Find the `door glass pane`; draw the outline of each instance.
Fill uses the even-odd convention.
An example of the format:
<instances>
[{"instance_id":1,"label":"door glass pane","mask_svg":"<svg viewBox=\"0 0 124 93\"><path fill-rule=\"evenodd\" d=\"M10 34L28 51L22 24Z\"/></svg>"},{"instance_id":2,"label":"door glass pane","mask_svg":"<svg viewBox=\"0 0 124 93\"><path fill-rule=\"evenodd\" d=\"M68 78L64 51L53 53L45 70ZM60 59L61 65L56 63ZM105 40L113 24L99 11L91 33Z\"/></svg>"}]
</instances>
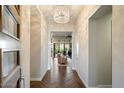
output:
<instances>
[{"instance_id":1,"label":"door glass pane","mask_svg":"<svg viewBox=\"0 0 124 93\"><path fill-rule=\"evenodd\" d=\"M60 52L63 53L64 49L64 44L62 42L60 45Z\"/></svg>"},{"instance_id":2,"label":"door glass pane","mask_svg":"<svg viewBox=\"0 0 124 93\"><path fill-rule=\"evenodd\" d=\"M3 66L1 67L3 67L2 72L3 70L3 77L6 77L17 65L17 55L18 55L16 51L11 52L13 51L9 52L4 52L3 55L3 64L2 62Z\"/></svg>"}]
</instances>

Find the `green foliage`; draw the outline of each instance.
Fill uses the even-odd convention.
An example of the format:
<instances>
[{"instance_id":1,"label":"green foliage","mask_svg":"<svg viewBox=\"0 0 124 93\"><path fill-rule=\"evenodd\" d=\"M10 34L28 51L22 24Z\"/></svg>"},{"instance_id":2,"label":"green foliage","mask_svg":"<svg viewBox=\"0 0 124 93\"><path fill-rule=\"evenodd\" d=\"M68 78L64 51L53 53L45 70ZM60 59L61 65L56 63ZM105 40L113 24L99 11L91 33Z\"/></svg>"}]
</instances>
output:
<instances>
[{"instance_id":1,"label":"green foliage","mask_svg":"<svg viewBox=\"0 0 124 93\"><path fill-rule=\"evenodd\" d=\"M59 50L59 48L55 48L54 52L57 54Z\"/></svg>"}]
</instances>

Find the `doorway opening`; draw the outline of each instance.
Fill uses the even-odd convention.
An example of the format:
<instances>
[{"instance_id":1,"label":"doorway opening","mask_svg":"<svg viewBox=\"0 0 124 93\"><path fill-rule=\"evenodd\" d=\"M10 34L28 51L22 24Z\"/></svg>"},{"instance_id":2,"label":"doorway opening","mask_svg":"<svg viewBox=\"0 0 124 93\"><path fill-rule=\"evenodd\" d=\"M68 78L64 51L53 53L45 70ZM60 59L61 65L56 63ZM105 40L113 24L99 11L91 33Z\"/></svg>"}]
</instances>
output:
<instances>
[{"instance_id":1,"label":"doorway opening","mask_svg":"<svg viewBox=\"0 0 124 93\"><path fill-rule=\"evenodd\" d=\"M52 68L54 66L58 67L60 66L64 66L72 68L72 32L51 32L50 35L51 39L50 37L50 53L51 51L50 55L51 53L50 58L51 56L50 60L51 58L50 63L50 68Z\"/></svg>"},{"instance_id":2,"label":"doorway opening","mask_svg":"<svg viewBox=\"0 0 124 93\"><path fill-rule=\"evenodd\" d=\"M101 6L91 17L89 20L89 83L89 87L111 87L112 83L112 53L111 37L112 39L111 33L112 35L112 6Z\"/></svg>"}]
</instances>

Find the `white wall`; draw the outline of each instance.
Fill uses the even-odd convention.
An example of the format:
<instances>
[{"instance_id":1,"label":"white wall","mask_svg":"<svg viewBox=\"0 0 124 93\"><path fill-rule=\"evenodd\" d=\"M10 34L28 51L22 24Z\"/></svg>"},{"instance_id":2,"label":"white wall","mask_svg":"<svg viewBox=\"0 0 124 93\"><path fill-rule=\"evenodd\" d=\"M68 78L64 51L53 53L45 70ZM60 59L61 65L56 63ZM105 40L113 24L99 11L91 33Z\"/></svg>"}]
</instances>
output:
<instances>
[{"instance_id":1,"label":"white wall","mask_svg":"<svg viewBox=\"0 0 124 93\"><path fill-rule=\"evenodd\" d=\"M25 87L28 88L30 87L30 6L21 6L21 29L20 33L21 37L20 35L21 49L20 56L21 66L22 72L24 76L25 80Z\"/></svg>"},{"instance_id":2,"label":"white wall","mask_svg":"<svg viewBox=\"0 0 124 93\"><path fill-rule=\"evenodd\" d=\"M40 80L38 81L42 80L42 79L45 74L47 70L48 64L48 48L47 50L48 44L47 46L48 42L48 40L47 36L48 38L47 27L45 21L45 19L42 13L42 11L39 11L38 7L36 6L32 6L31 9L32 10L31 13L31 66L30 64L31 70L30 68L31 74L31 80Z\"/></svg>"},{"instance_id":3,"label":"white wall","mask_svg":"<svg viewBox=\"0 0 124 93\"><path fill-rule=\"evenodd\" d=\"M40 79L41 81L41 20L40 13L36 7L35 6L31 6L31 21L30 19L31 25L30 23L31 27L31 31L30 34L31 32L30 36L31 34L30 38L31 42L30 40L30 52L31 50L30 55L31 62L30 69L31 67L30 71L31 73L30 75L31 79Z\"/></svg>"},{"instance_id":4,"label":"white wall","mask_svg":"<svg viewBox=\"0 0 124 93\"><path fill-rule=\"evenodd\" d=\"M113 23L112 30L113 28L112 37L112 87L117 88L117 87L124 88L124 6L113 6L113 20L112 25Z\"/></svg>"},{"instance_id":5,"label":"white wall","mask_svg":"<svg viewBox=\"0 0 124 93\"><path fill-rule=\"evenodd\" d=\"M93 6L89 5L91 6L84 6L82 10L81 9L81 13L77 21L76 26L76 37L75 42L77 43L78 41L79 47L79 54L77 58L75 59L75 63L76 69L78 73L78 74L83 82L84 82L85 86L88 87L88 26L89 26L88 22L89 18L99 7L100 6Z\"/></svg>"},{"instance_id":6,"label":"white wall","mask_svg":"<svg viewBox=\"0 0 124 93\"><path fill-rule=\"evenodd\" d=\"M111 51L111 24L112 16L111 11L112 13L111 6L107 7L108 6L102 6L104 7L100 7L100 9L91 17L89 25L90 25L89 28L89 62L88 66L89 74L89 87L111 87L112 83L112 68Z\"/></svg>"},{"instance_id":7,"label":"white wall","mask_svg":"<svg viewBox=\"0 0 124 93\"><path fill-rule=\"evenodd\" d=\"M47 71L48 69L48 31L46 21L44 15L43 17L42 9L40 13L41 15L41 71L42 75L41 78L43 78L43 77Z\"/></svg>"},{"instance_id":8,"label":"white wall","mask_svg":"<svg viewBox=\"0 0 124 93\"><path fill-rule=\"evenodd\" d=\"M76 70L75 63L77 62L76 57L76 31L73 31L72 36L72 69L75 70Z\"/></svg>"}]
</instances>

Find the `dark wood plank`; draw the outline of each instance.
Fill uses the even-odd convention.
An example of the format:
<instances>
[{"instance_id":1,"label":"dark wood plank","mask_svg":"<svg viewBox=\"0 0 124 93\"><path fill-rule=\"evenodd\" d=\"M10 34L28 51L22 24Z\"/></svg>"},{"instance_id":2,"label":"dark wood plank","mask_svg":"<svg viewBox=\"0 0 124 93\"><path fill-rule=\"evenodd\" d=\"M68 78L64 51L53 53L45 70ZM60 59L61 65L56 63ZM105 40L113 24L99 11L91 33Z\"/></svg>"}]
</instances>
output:
<instances>
[{"instance_id":1,"label":"dark wood plank","mask_svg":"<svg viewBox=\"0 0 124 93\"><path fill-rule=\"evenodd\" d=\"M2 5L0 5L0 33L2 30Z\"/></svg>"},{"instance_id":2,"label":"dark wood plank","mask_svg":"<svg viewBox=\"0 0 124 93\"><path fill-rule=\"evenodd\" d=\"M31 81L30 83L30 87L33 88L85 88L85 85L83 83L80 79L76 71L71 69L71 67L61 66L52 66L54 67L50 70L48 70L42 81Z\"/></svg>"},{"instance_id":3,"label":"dark wood plank","mask_svg":"<svg viewBox=\"0 0 124 93\"><path fill-rule=\"evenodd\" d=\"M0 49L0 89L2 86L2 49Z\"/></svg>"},{"instance_id":4,"label":"dark wood plank","mask_svg":"<svg viewBox=\"0 0 124 93\"><path fill-rule=\"evenodd\" d=\"M19 15L20 15L20 5L14 5Z\"/></svg>"},{"instance_id":5,"label":"dark wood plank","mask_svg":"<svg viewBox=\"0 0 124 93\"><path fill-rule=\"evenodd\" d=\"M21 20L17 10L15 6L13 5L7 5L8 8L12 14L15 18L18 23L20 24L20 20Z\"/></svg>"}]
</instances>

